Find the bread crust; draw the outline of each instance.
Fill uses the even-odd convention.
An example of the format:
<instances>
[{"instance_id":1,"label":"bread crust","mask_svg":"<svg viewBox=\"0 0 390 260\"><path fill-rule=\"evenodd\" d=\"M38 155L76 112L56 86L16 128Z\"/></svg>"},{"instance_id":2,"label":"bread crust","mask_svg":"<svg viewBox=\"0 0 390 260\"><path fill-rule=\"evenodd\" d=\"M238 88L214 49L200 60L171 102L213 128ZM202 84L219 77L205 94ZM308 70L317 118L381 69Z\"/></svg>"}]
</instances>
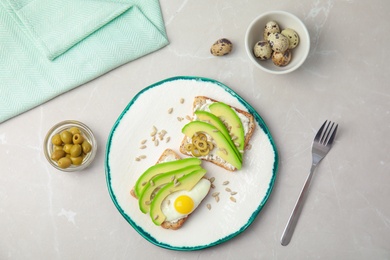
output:
<instances>
[{"instance_id":1,"label":"bread crust","mask_svg":"<svg viewBox=\"0 0 390 260\"><path fill-rule=\"evenodd\" d=\"M246 149L247 148L250 140L252 136L255 129L255 121L253 115L248 112L229 105L232 108L240 114L241 114L248 118L249 122L248 131L246 135L245 134L244 149ZM206 96L197 96L194 98L193 105L193 116L195 111L196 106L201 105L199 106L206 104L207 100L209 100L213 102L219 102L219 101ZM199 158L201 159L215 164L227 170L231 171L235 171L237 169L235 168L230 168L226 165L220 162L213 160L200 157ZM182 141L179 149L181 153L185 155L192 156L192 154L185 149L186 144L188 143L186 135Z\"/></svg>"},{"instance_id":2,"label":"bread crust","mask_svg":"<svg viewBox=\"0 0 390 260\"><path fill-rule=\"evenodd\" d=\"M191 214L175 222L165 221L161 224L161 227L165 229L169 229L176 230L182 227L185 222L192 213ZM166 158L170 156L174 156L176 160L178 160L182 158L176 152L169 148L165 150L164 151L161 155L156 163L157 164L163 162ZM137 198L134 191L134 187L133 187L130 192L131 196L132 196L137 199Z\"/></svg>"}]
</instances>

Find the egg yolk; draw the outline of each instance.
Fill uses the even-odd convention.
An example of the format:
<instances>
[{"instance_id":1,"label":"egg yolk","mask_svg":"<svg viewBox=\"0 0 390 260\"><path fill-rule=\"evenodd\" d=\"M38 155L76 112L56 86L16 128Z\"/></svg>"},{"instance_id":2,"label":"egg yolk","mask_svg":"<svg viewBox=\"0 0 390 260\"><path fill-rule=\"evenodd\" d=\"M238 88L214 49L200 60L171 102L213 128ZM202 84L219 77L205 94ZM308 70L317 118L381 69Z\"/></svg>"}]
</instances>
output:
<instances>
[{"instance_id":1,"label":"egg yolk","mask_svg":"<svg viewBox=\"0 0 390 260\"><path fill-rule=\"evenodd\" d=\"M176 211L182 214L187 214L191 213L194 207L194 203L192 199L188 196L186 195L182 195L178 197L177 198L174 203L174 208L175 206Z\"/></svg>"}]
</instances>

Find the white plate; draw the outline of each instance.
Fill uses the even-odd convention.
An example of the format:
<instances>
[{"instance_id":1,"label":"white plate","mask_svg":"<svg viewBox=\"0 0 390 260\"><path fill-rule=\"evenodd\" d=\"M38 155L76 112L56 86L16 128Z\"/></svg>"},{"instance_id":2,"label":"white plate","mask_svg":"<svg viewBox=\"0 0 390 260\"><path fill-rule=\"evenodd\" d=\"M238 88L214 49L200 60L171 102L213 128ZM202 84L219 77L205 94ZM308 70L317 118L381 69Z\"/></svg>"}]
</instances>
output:
<instances>
[{"instance_id":1,"label":"white plate","mask_svg":"<svg viewBox=\"0 0 390 260\"><path fill-rule=\"evenodd\" d=\"M275 145L267 127L258 113L244 100L228 87L214 80L196 77L174 77L154 84L139 92L128 105L117 120L112 129L107 143L105 164L107 185L111 197L118 210L136 231L153 244L165 248L176 250L197 250L223 243L244 231L254 220L265 204L272 190L278 166L278 154ZM203 162L202 166L208 171L206 177L215 177L214 188L179 230L167 230L154 225L149 216L141 212L138 207L138 201L131 196L129 192L140 175L149 167L155 164L161 154L166 148L170 148L179 153L179 146L184 136L181 132L182 127L189 121L185 117L192 114L192 106L193 98L199 95L209 97L250 112L254 115L256 122L256 128L250 142L253 147L245 152L242 170L235 172L230 172L208 162ZM168 131L163 140L157 146L152 142L150 134L154 125L159 131L164 130ZM216 191L220 191L220 200L218 204L210 194ZM230 200L231 194L224 189L228 188L238 193L234 196L236 203ZM148 156L138 162L134 159L142 154ZM145 149L140 149L141 143L143 139L147 140ZM206 206L207 202L211 204L211 211ZM168 113L169 108L173 108L173 113ZM229 185L223 185L224 181L229 181ZM184 103L179 102L184 98ZM166 142L168 136L170 141Z\"/></svg>"}]
</instances>

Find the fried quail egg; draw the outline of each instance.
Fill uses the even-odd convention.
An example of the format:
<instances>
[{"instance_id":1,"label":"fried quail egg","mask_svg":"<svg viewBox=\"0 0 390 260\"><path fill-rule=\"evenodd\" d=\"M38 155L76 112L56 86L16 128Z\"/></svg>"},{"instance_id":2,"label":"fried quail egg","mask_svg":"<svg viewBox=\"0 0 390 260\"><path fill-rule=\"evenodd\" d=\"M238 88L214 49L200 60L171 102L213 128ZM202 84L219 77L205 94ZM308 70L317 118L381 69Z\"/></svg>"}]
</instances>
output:
<instances>
[{"instance_id":1,"label":"fried quail egg","mask_svg":"<svg viewBox=\"0 0 390 260\"><path fill-rule=\"evenodd\" d=\"M186 217L194 211L206 196L210 190L211 182L208 180L203 178L189 191L185 190L177 191L173 193L166 197L161 206L162 211L166 217L165 221L174 222Z\"/></svg>"}]
</instances>

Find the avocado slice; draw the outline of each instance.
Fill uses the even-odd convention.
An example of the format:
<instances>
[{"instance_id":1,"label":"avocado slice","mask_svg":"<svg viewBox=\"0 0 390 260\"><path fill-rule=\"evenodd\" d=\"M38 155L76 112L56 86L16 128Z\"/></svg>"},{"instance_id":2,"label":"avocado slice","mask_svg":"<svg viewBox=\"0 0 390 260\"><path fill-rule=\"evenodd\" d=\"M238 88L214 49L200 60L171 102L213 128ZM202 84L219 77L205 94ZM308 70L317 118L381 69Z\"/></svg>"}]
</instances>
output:
<instances>
[{"instance_id":1,"label":"avocado slice","mask_svg":"<svg viewBox=\"0 0 390 260\"><path fill-rule=\"evenodd\" d=\"M173 161L159 163L148 168L138 179L134 187L135 195L139 198L145 188L145 186L150 179L159 174L165 173L166 172L175 170L186 167L186 166L195 165L199 165L201 164L201 160L197 158L184 158L186 159L182 159Z\"/></svg>"},{"instance_id":2,"label":"avocado slice","mask_svg":"<svg viewBox=\"0 0 390 260\"><path fill-rule=\"evenodd\" d=\"M244 149L245 137L244 128L242 122L237 114L231 107L226 104L222 102L217 102L210 105L209 108L212 114L213 114L218 117L227 124L228 128L232 136L236 137L237 139L233 141L237 144L237 147L241 154L243 153Z\"/></svg>"},{"instance_id":3,"label":"avocado slice","mask_svg":"<svg viewBox=\"0 0 390 260\"><path fill-rule=\"evenodd\" d=\"M186 136L191 138L195 133L199 132L203 132L212 137L213 141L217 144L217 149L216 154L223 159L238 169L241 169L242 165L241 159L237 156L233 148L222 133L214 126L208 123L201 121L192 121L183 127L182 131Z\"/></svg>"},{"instance_id":4,"label":"avocado slice","mask_svg":"<svg viewBox=\"0 0 390 260\"><path fill-rule=\"evenodd\" d=\"M209 123L216 127L225 137L233 148L234 148L235 152L242 162L242 155L237 148L232 140L228 130L221 120L218 117L211 113L206 111L198 110L194 112L197 117L200 121L204 121Z\"/></svg>"},{"instance_id":5,"label":"avocado slice","mask_svg":"<svg viewBox=\"0 0 390 260\"><path fill-rule=\"evenodd\" d=\"M145 213L149 212L150 208L151 198L152 194L158 189L162 187L168 183L172 182L175 177L176 179L180 176L186 175L196 170L203 168L199 165L192 165L183 168L161 174L158 175L154 177L146 184L144 189L142 193L139 198L139 207L142 212Z\"/></svg>"},{"instance_id":6,"label":"avocado slice","mask_svg":"<svg viewBox=\"0 0 390 260\"><path fill-rule=\"evenodd\" d=\"M150 216L154 224L161 225L165 221L166 217L163 213L161 207L162 202L164 201L166 197L172 193L177 191L184 190L190 191L199 181L206 173L206 170L202 168L203 169L196 170L178 179L178 183L171 182L162 187L157 193L154 198L150 206Z\"/></svg>"}]
</instances>

